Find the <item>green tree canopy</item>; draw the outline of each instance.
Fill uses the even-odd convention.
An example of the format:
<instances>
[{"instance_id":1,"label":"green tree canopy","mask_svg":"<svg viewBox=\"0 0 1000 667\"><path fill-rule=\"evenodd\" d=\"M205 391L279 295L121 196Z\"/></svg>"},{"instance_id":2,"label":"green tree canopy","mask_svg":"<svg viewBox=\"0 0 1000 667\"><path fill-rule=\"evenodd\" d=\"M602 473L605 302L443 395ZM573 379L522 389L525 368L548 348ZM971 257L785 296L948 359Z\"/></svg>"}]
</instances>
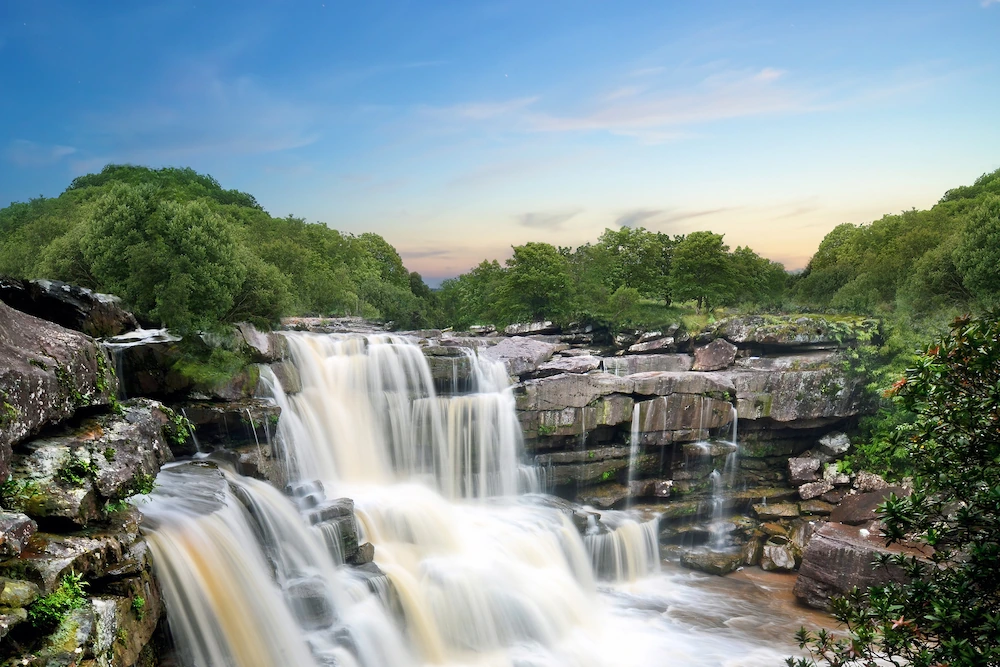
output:
<instances>
[{"instance_id":1,"label":"green tree canopy","mask_svg":"<svg viewBox=\"0 0 1000 667\"><path fill-rule=\"evenodd\" d=\"M680 300L696 300L699 309L721 304L732 298L734 291L734 277L731 264L727 254L729 249L723 240L723 235L702 231L689 234L674 249L670 278L674 297Z\"/></svg>"}]
</instances>

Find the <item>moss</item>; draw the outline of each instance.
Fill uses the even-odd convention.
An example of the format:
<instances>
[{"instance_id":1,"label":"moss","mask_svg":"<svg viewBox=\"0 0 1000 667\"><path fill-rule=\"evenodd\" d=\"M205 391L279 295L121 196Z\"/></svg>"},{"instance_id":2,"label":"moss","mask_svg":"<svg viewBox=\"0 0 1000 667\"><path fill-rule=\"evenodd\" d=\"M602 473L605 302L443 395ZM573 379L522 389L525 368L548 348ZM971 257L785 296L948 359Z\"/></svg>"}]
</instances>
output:
<instances>
[{"instance_id":1,"label":"moss","mask_svg":"<svg viewBox=\"0 0 1000 667\"><path fill-rule=\"evenodd\" d=\"M556 431L556 427L543 424L539 424L537 431L539 436L545 436L545 437L553 435Z\"/></svg>"},{"instance_id":2,"label":"moss","mask_svg":"<svg viewBox=\"0 0 1000 667\"><path fill-rule=\"evenodd\" d=\"M4 392L0 391L0 428L3 428L14 422L18 416L18 412L16 407L7 401L8 395Z\"/></svg>"},{"instance_id":3,"label":"moss","mask_svg":"<svg viewBox=\"0 0 1000 667\"><path fill-rule=\"evenodd\" d=\"M135 596L131 602L131 609L136 616L137 620L142 621L145 616L146 600L141 596Z\"/></svg>"},{"instance_id":4,"label":"moss","mask_svg":"<svg viewBox=\"0 0 1000 667\"><path fill-rule=\"evenodd\" d=\"M98 371L95 384L97 389L100 393L108 398L109 404L114 412L121 415L124 411L115 394L111 389L114 383L110 380L116 377L108 362L107 358L103 352L98 351L96 358Z\"/></svg>"},{"instance_id":5,"label":"moss","mask_svg":"<svg viewBox=\"0 0 1000 667\"><path fill-rule=\"evenodd\" d=\"M84 589L86 585L79 574L71 573L63 576L60 585L56 590L32 603L28 608L28 619L35 628L43 630L54 627L60 624L69 612L82 607L85 601Z\"/></svg>"},{"instance_id":6,"label":"moss","mask_svg":"<svg viewBox=\"0 0 1000 667\"><path fill-rule=\"evenodd\" d=\"M108 447L104 450L103 454L106 460L110 462L114 460L117 454L116 449L112 447Z\"/></svg>"},{"instance_id":7,"label":"moss","mask_svg":"<svg viewBox=\"0 0 1000 667\"><path fill-rule=\"evenodd\" d=\"M129 636L128 630L124 627L119 627L117 631L115 640L118 644L123 646L127 645Z\"/></svg>"},{"instance_id":8,"label":"moss","mask_svg":"<svg viewBox=\"0 0 1000 667\"><path fill-rule=\"evenodd\" d=\"M40 490L37 484L33 481L26 480L9 477L0 487L0 504L9 509L17 511L24 511L30 506L34 504L36 499L40 494Z\"/></svg>"},{"instance_id":9,"label":"moss","mask_svg":"<svg viewBox=\"0 0 1000 667\"><path fill-rule=\"evenodd\" d=\"M66 484L79 487L96 476L99 471L97 464L89 453L86 458L81 456L80 449L76 449L71 452L62 463L56 474L57 479Z\"/></svg>"}]
</instances>

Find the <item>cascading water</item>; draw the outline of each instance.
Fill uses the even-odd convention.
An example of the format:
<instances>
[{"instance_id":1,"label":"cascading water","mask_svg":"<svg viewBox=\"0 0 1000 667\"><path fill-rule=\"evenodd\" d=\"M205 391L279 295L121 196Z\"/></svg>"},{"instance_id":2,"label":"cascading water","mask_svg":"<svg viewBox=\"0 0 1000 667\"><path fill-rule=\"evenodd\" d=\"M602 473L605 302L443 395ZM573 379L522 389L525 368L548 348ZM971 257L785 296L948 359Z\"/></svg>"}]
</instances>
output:
<instances>
[{"instance_id":1,"label":"cascading water","mask_svg":"<svg viewBox=\"0 0 1000 667\"><path fill-rule=\"evenodd\" d=\"M718 665L738 654L744 664L769 664L784 654L747 635L742 626L692 627L680 596L687 588L647 577L659 567L657 520L638 521L625 512L603 512L582 537L566 507L536 495L516 495L539 488L537 472L520 464L521 438L504 367L470 355L472 394L438 397L421 349L405 339L383 335L335 337L288 333L292 359L302 379L302 391L287 396L272 372L263 368L261 377L282 410L276 441L299 505L267 485L189 463L164 470L150 502L141 506L179 655L184 666L255 665L400 666L426 664L533 667L647 665ZM355 499L359 540L375 544L375 562L386 576L358 580L339 549L342 523L310 521L321 507L342 496ZM395 620L389 608L402 611Z\"/></svg>"}]
</instances>

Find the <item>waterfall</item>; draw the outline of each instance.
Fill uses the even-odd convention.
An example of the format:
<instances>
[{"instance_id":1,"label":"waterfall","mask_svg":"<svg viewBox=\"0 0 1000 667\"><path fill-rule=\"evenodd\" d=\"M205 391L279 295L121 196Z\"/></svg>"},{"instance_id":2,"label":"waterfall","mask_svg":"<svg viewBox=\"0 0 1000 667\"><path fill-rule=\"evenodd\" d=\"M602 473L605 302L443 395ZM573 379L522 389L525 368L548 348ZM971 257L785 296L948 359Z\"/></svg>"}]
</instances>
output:
<instances>
[{"instance_id":1,"label":"waterfall","mask_svg":"<svg viewBox=\"0 0 1000 667\"><path fill-rule=\"evenodd\" d=\"M172 464L161 471L153 494L138 501L181 664L185 667L271 666L402 667L432 665L483 667L653 667L666 664L713 665L756 651L762 666L783 655L745 637L740 625L713 620L699 627L689 611L670 618L687 584L653 576L660 568L657 518L636 519L636 512L595 512L541 495L518 493L541 489L539 472L521 464L522 441L505 367L470 354L469 394L438 396L428 365L416 343L393 335L329 336L287 333L291 358L301 378L301 391L287 395L269 367L261 367L262 384L282 410L272 451L282 459L289 481L288 494L204 462ZM345 567L341 540L349 532L374 546L374 567ZM638 461L638 416L634 413L630 457L630 478ZM343 497L353 498L356 521L349 514L326 512ZM715 600L720 594L706 589L698 600Z\"/></svg>"},{"instance_id":2,"label":"waterfall","mask_svg":"<svg viewBox=\"0 0 1000 667\"><path fill-rule=\"evenodd\" d=\"M327 664L364 667L415 664L389 618L375 598L333 566L317 534L310 532L290 501L271 486L193 463L165 469L158 477L158 490L141 506L145 519L144 526L170 616L170 627L183 663L189 665L294 665L306 667Z\"/></svg>"},{"instance_id":3,"label":"waterfall","mask_svg":"<svg viewBox=\"0 0 1000 667\"><path fill-rule=\"evenodd\" d=\"M628 497L626 501L630 507L634 491L633 489L640 448L640 403L636 402L633 407L630 429L629 452L627 480Z\"/></svg>"}]
</instances>

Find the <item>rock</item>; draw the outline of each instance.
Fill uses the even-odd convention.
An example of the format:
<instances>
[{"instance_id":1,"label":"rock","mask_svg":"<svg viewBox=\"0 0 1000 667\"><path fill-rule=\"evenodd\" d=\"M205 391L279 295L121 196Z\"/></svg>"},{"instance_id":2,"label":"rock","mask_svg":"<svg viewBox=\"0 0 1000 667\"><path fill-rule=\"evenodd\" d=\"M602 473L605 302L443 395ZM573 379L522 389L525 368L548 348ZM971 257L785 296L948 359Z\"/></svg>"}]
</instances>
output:
<instances>
[{"instance_id":1,"label":"rock","mask_svg":"<svg viewBox=\"0 0 1000 667\"><path fill-rule=\"evenodd\" d=\"M794 485L800 485L805 483L818 481L819 477L818 472L822 463L819 458L811 456L790 458L788 461L789 481Z\"/></svg>"},{"instance_id":2,"label":"rock","mask_svg":"<svg viewBox=\"0 0 1000 667\"><path fill-rule=\"evenodd\" d=\"M740 551L713 551L699 549L682 552L680 561L682 566L715 575L724 575L734 571L743 564L744 554Z\"/></svg>"},{"instance_id":3,"label":"rock","mask_svg":"<svg viewBox=\"0 0 1000 667\"><path fill-rule=\"evenodd\" d=\"M834 458L839 458L848 452L851 446L850 440L844 433L838 432L832 432L819 439L819 445L822 452Z\"/></svg>"},{"instance_id":4,"label":"rock","mask_svg":"<svg viewBox=\"0 0 1000 667\"><path fill-rule=\"evenodd\" d=\"M773 372L788 371L824 370L831 367L839 362L839 352L832 350L825 351L770 355L766 356L750 356L738 358L734 362L737 367L753 370Z\"/></svg>"},{"instance_id":5,"label":"rock","mask_svg":"<svg viewBox=\"0 0 1000 667\"><path fill-rule=\"evenodd\" d=\"M640 443L648 445L659 445L707 439L709 429L717 429L732 423L732 405L725 401L693 394L673 394L646 401L639 402L639 432L641 436Z\"/></svg>"},{"instance_id":6,"label":"rock","mask_svg":"<svg viewBox=\"0 0 1000 667\"><path fill-rule=\"evenodd\" d=\"M563 373L572 374L582 374L599 368L601 364L601 360L597 357L591 356L571 356L567 357L558 357L541 364L534 373L534 377L544 377Z\"/></svg>"},{"instance_id":7,"label":"rock","mask_svg":"<svg viewBox=\"0 0 1000 667\"><path fill-rule=\"evenodd\" d=\"M787 536L787 529L782 524L775 522L768 522L761 525L760 528L769 536L773 536L778 535L783 536Z\"/></svg>"},{"instance_id":8,"label":"rock","mask_svg":"<svg viewBox=\"0 0 1000 667\"><path fill-rule=\"evenodd\" d=\"M800 509L802 514L811 515L828 515L832 512L834 505L831 504L822 500L814 499L810 500L805 500L805 502L800 503Z\"/></svg>"},{"instance_id":9,"label":"rock","mask_svg":"<svg viewBox=\"0 0 1000 667\"><path fill-rule=\"evenodd\" d=\"M604 371L618 376L622 376L645 372L661 371L674 372L680 372L691 371L693 364L693 356L686 354L647 354L643 355L629 355L614 357L606 357L601 360Z\"/></svg>"},{"instance_id":10,"label":"rock","mask_svg":"<svg viewBox=\"0 0 1000 667\"><path fill-rule=\"evenodd\" d=\"M839 473L837 464L833 463L834 464L825 464L823 472L823 480L831 483L836 486L842 486L851 484L850 476L844 473Z\"/></svg>"},{"instance_id":11,"label":"rock","mask_svg":"<svg viewBox=\"0 0 1000 667\"><path fill-rule=\"evenodd\" d=\"M665 336L653 340L649 340L645 342L638 342L628 347L628 352L632 354L642 354L671 352L676 350L676 346L675 339L671 336Z\"/></svg>"},{"instance_id":12,"label":"rock","mask_svg":"<svg viewBox=\"0 0 1000 667\"><path fill-rule=\"evenodd\" d=\"M117 382L108 358L92 339L82 334L20 312L0 302L0 480L6 480L13 445L40 431L43 427L68 419L80 408L98 405L108 405L117 392Z\"/></svg>"},{"instance_id":13,"label":"rock","mask_svg":"<svg viewBox=\"0 0 1000 667\"><path fill-rule=\"evenodd\" d=\"M830 521L851 525L858 525L865 524L878 518L877 509L890 495L894 494L899 497L908 495L902 487L887 487L881 490L855 494L844 497L840 504L835 507L830 516Z\"/></svg>"},{"instance_id":14,"label":"rock","mask_svg":"<svg viewBox=\"0 0 1000 667\"><path fill-rule=\"evenodd\" d=\"M365 542L359 546L357 552L347 559L347 563L354 565L364 565L373 562L375 550L375 547L369 542Z\"/></svg>"},{"instance_id":15,"label":"rock","mask_svg":"<svg viewBox=\"0 0 1000 667\"><path fill-rule=\"evenodd\" d=\"M4 577L0 577L0 608L4 607L9 608L25 608L40 596L40 588L31 582L8 578Z\"/></svg>"},{"instance_id":16,"label":"rock","mask_svg":"<svg viewBox=\"0 0 1000 667\"><path fill-rule=\"evenodd\" d=\"M879 475L872 473L862 471L856 474L856 475L852 486L860 492L867 492L880 491L889 487L889 484Z\"/></svg>"},{"instance_id":17,"label":"rock","mask_svg":"<svg viewBox=\"0 0 1000 667\"><path fill-rule=\"evenodd\" d=\"M557 349L556 345L527 338L520 337L516 338L507 338L480 353L482 357L505 363L508 374L512 376L520 376L534 371L543 363L551 359Z\"/></svg>"},{"instance_id":18,"label":"rock","mask_svg":"<svg viewBox=\"0 0 1000 667\"><path fill-rule=\"evenodd\" d=\"M611 426L627 422L632 418L633 399L628 396L613 394L600 397L581 408L569 407L558 410L520 411L518 415L524 435L528 438L558 436L575 436L592 431L601 426Z\"/></svg>"},{"instance_id":19,"label":"rock","mask_svg":"<svg viewBox=\"0 0 1000 667\"><path fill-rule=\"evenodd\" d=\"M621 484L617 483L607 483L595 488L580 492L577 497L577 501L583 504L595 506L602 509L609 509L626 500L629 496L628 488Z\"/></svg>"},{"instance_id":20,"label":"rock","mask_svg":"<svg viewBox=\"0 0 1000 667\"><path fill-rule=\"evenodd\" d=\"M0 508L0 558L18 556L25 547L29 539L37 530L37 524L24 514L8 512Z\"/></svg>"},{"instance_id":21,"label":"rock","mask_svg":"<svg viewBox=\"0 0 1000 667\"><path fill-rule=\"evenodd\" d=\"M772 316L753 315L726 319L719 322L709 330L711 335L723 338L741 347L758 346L763 348L812 350L823 349L836 349L857 341L860 333L871 334L877 332L878 322L873 320L857 320L850 322L835 322L820 316Z\"/></svg>"},{"instance_id":22,"label":"rock","mask_svg":"<svg viewBox=\"0 0 1000 667\"><path fill-rule=\"evenodd\" d=\"M522 336L534 334L554 334L559 332L559 327L550 321L538 321L540 322L522 323L517 323L509 325L504 329L504 333L509 336Z\"/></svg>"},{"instance_id":23,"label":"rock","mask_svg":"<svg viewBox=\"0 0 1000 667\"><path fill-rule=\"evenodd\" d=\"M241 340L241 346L254 363L270 363L277 362L288 356L288 345L287 338L274 332L260 332L250 323L240 323L235 326L237 334Z\"/></svg>"},{"instance_id":24,"label":"rock","mask_svg":"<svg viewBox=\"0 0 1000 667\"><path fill-rule=\"evenodd\" d=\"M872 563L877 554L905 552L914 553L896 545L886 549L879 537L872 535L864 536L858 528L832 522L822 524L812 537L804 552L794 590L796 597L813 608L826 609L831 596L845 594L856 586L863 590L874 585L881 585L892 581L905 582L905 573L896 566L876 567Z\"/></svg>"},{"instance_id":25,"label":"rock","mask_svg":"<svg viewBox=\"0 0 1000 667\"><path fill-rule=\"evenodd\" d=\"M283 588L283 595L299 625L306 631L310 632L330 627L336 622L337 618L335 610L330 602L330 597L326 589L325 580L319 577L304 577L288 582Z\"/></svg>"},{"instance_id":26,"label":"rock","mask_svg":"<svg viewBox=\"0 0 1000 667\"><path fill-rule=\"evenodd\" d=\"M257 399L221 403L200 401L179 404L176 408L195 428L195 437L205 452L215 447L232 448L253 445L264 445L270 443L275 436L281 410L277 405L268 401ZM171 449L176 456L191 455L198 451L189 437L182 443L175 441L171 443Z\"/></svg>"},{"instance_id":27,"label":"rock","mask_svg":"<svg viewBox=\"0 0 1000 667\"><path fill-rule=\"evenodd\" d=\"M270 364L270 368L274 374L283 391L287 394L294 394L302 391L302 381L297 367L292 363L288 361L283 361Z\"/></svg>"},{"instance_id":28,"label":"rock","mask_svg":"<svg viewBox=\"0 0 1000 667\"><path fill-rule=\"evenodd\" d=\"M106 502L127 497L150 483L162 464L173 459L163 431L169 420L159 403L148 399L136 399L123 404L124 415L109 414L91 418L61 433L32 441L19 447L12 462L12 482L3 498L4 505L21 511L36 519L65 519L82 526L97 518Z\"/></svg>"},{"instance_id":29,"label":"rock","mask_svg":"<svg viewBox=\"0 0 1000 667\"><path fill-rule=\"evenodd\" d=\"M817 498L834 489L834 485L828 481L822 480L804 484L799 487L799 496L804 500L811 500Z\"/></svg>"},{"instance_id":30,"label":"rock","mask_svg":"<svg viewBox=\"0 0 1000 667\"><path fill-rule=\"evenodd\" d=\"M782 536L774 535L763 546L760 567L767 571L783 571L790 572L795 570L798 565L797 550L790 540Z\"/></svg>"},{"instance_id":31,"label":"rock","mask_svg":"<svg viewBox=\"0 0 1000 667\"><path fill-rule=\"evenodd\" d=\"M844 497L848 494L848 489L844 488L836 488L825 493L819 498L823 501L835 505L841 502Z\"/></svg>"},{"instance_id":32,"label":"rock","mask_svg":"<svg viewBox=\"0 0 1000 667\"><path fill-rule=\"evenodd\" d=\"M755 420L767 418L777 422L808 422L812 420L838 420L868 412L872 407L865 399L863 379L849 378L835 367L821 370L773 372L737 369L719 372L731 380L735 386L737 400L736 404L740 419Z\"/></svg>"},{"instance_id":33,"label":"rock","mask_svg":"<svg viewBox=\"0 0 1000 667\"><path fill-rule=\"evenodd\" d=\"M705 396L728 401L729 397L735 394L735 389L731 381L727 377L712 373L684 372L645 372L631 375L627 377L633 384L634 393L646 396L665 396L677 393L690 394Z\"/></svg>"},{"instance_id":34,"label":"rock","mask_svg":"<svg viewBox=\"0 0 1000 667\"><path fill-rule=\"evenodd\" d=\"M716 339L707 345L695 348L693 371L712 371L725 369L734 363L737 350L736 346L723 339Z\"/></svg>"},{"instance_id":35,"label":"rock","mask_svg":"<svg viewBox=\"0 0 1000 667\"><path fill-rule=\"evenodd\" d=\"M150 568L150 557L146 543L139 538L138 528L140 516L137 510L131 509L115 515L113 523L99 527L63 534L37 532L30 541L30 547L23 552L20 558L0 562L0 575L36 584L44 596L58 588L63 576L71 572L82 575L89 580L107 577L121 578L139 575Z\"/></svg>"},{"instance_id":36,"label":"rock","mask_svg":"<svg viewBox=\"0 0 1000 667\"><path fill-rule=\"evenodd\" d=\"M514 391L518 410L562 410L568 407L583 408L600 397L612 394L633 394L634 383L628 378L621 378L605 373L588 373L583 375L563 374L524 382L514 387Z\"/></svg>"},{"instance_id":37,"label":"rock","mask_svg":"<svg viewBox=\"0 0 1000 667\"><path fill-rule=\"evenodd\" d=\"M111 295L96 293L88 289L58 281L46 280L23 281L9 278L0 278L0 300L20 311L94 337L115 336L139 327L134 316L123 308L119 298Z\"/></svg>"},{"instance_id":38,"label":"rock","mask_svg":"<svg viewBox=\"0 0 1000 667\"><path fill-rule=\"evenodd\" d=\"M752 506L755 515L762 521L769 521L778 519L798 517L800 513L798 504L789 502L781 502L777 503L767 504L759 503Z\"/></svg>"}]
</instances>

